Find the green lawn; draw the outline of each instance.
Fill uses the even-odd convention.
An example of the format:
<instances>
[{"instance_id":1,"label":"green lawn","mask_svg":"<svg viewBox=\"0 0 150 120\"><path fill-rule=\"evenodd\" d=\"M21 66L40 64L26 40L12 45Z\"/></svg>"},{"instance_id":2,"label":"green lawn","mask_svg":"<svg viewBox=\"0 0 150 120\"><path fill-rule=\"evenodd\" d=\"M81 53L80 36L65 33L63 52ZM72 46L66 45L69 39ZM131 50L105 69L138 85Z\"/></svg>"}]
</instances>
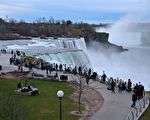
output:
<instances>
[{"instance_id":1,"label":"green lawn","mask_svg":"<svg viewBox=\"0 0 150 120\"><path fill-rule=\"evenodd\" d=\"M40 92L40 95L36 96L27 96L19 95L21 99L20 98L21 106L25 107L23 108L29 111L27 112L26 113L26 120L59 120L59 100L56 94L59 89L63 90L65 94L62 101L63 107L63 120L76 120L80 117L75 116L70 114L70 111L73 111L78 109L77 106L78 108L77 104L70 99L69 100L69 96L73 93L73 89L70 87L69 87L67 83L54 82L39 80L29 80L29 83L36 85ZM14 91L16 88L16 84L19 82L15 80L0 80L0 90L8 90L8 88L12 91ZM24 83L23 80L22 83ZM2 120L1 117L0 120Z\"/></svg>"},{"instance_id":2,"label":"green lawn","mask_svg":"<svg viewBox=\"0 0 150 120\"><path fill-rule=\"evenodd\" d=\"M149 106L142 116L141 116L139 120L150 120L150 106ZM149 93L150 95L150 92L148 92Z\"/></svg>"}]
</instances>

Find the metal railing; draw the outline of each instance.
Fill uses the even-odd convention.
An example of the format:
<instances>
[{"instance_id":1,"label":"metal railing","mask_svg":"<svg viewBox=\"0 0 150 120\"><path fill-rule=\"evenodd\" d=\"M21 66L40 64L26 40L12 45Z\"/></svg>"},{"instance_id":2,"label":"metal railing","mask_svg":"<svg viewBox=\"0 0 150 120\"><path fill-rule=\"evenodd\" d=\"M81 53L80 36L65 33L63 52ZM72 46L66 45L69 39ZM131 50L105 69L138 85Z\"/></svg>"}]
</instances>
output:
<instances>
[{"instance_id":1,"label":"metal railing","mask_svg":"<svg viewBox=\"0 0 150 120\"><path fill-rule=\"evenodd\" d=\"M139 118L147 108L149 105L149 100L148 95L145 95L143 98L136 103L136 107L132 109L128 115L124 120L138 120Z\"/></svg>"}]
</instances>

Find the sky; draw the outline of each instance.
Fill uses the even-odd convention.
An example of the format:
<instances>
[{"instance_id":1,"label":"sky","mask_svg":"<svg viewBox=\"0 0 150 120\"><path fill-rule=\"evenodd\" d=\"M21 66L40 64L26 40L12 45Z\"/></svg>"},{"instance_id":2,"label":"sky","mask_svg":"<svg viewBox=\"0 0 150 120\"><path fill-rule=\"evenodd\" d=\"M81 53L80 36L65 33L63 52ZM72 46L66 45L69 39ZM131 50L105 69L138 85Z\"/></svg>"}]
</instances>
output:
<instances>
[{"instance_id":1,"label":"sky","mask_svg":"<svg viewBox=\"0 0 150 120\"><path fill-rule=\"evenodd\" d=\"M150 9L150 0L0 0L0 17L5 19L7 15L8 18L14 18L18 20L33 21L41 17L44 17L48 19L52 17L55 19L60 20L64 19L67 20L69 19L76 22L77 21L81 21L91 23L110 23L115 22L121 19L126 16L130 15L139 16L143 18L142 20L149 21L150 17L147 17L149 13Z\"/></svg>"}]
</instances>

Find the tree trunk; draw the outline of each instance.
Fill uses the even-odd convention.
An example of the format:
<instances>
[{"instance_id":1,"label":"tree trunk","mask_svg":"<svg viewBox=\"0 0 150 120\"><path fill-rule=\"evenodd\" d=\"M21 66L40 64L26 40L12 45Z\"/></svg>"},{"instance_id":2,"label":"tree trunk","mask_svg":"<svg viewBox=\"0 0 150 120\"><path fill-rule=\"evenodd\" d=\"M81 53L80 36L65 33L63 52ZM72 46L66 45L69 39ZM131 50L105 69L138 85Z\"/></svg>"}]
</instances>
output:
<instances>
[{"instance_id":1,"label":"tree trunk","mask_svg":"<svg viewBox=\"0 0 150 120\"><path fill-rule=\"evenodd\" d=\"M79 91L79 113L81 113L81 101L82 89L82 83L80 79Z\"/></svg>"},{"instance_id":2,"label":"tree trunk","mask_svg":"<svg viewBox=\"0 0 150 120\"><path fill-rule=\"evenodd\" d=\"M79 92L79 113L81 113L81 92Z\"/></svg>"}]
</instances>

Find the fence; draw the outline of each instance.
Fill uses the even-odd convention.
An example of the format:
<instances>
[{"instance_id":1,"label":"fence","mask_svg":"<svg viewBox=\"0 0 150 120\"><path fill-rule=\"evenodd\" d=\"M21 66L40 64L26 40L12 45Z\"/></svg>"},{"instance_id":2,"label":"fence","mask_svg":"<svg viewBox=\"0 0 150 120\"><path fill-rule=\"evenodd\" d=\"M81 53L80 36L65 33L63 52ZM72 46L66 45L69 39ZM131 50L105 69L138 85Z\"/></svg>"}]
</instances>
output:
<instances>
[{"instance_id":1,"label":"fence","mask_svg":"<svg viewBox=\"0 0 150 120\"><path fill-rule=\"evenodd\" d=\"M142 114L147 108L149 105L149 99L147 95L146 95L142 98L144 99L139 100L136 104L136 107L132 109L128 115L124 120L138 120L139 118Z\"/></svg>"}]
</instances>

